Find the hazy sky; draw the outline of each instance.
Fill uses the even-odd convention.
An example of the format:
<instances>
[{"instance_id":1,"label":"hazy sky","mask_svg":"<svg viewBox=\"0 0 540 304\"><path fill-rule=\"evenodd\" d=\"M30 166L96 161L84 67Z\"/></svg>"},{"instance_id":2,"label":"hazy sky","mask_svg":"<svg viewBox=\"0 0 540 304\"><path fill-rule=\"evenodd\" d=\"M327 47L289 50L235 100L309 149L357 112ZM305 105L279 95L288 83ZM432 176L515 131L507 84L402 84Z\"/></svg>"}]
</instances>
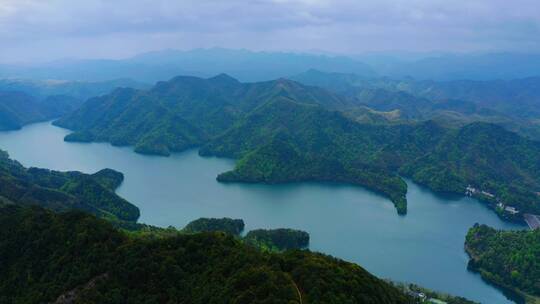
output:
<instances>
[{"instance_id":1,"label":"hazy sky","mask_svg":"<svg viewBox=\"0 0 540 304\"><path fill-rule=\"evenodd\" d=\"M540 0L257 0L249 1L227 0L58 0L0 0L0 62L55 59L68 57L85 58L120 58L146 51L168 48L187 49L213 46L259 50L282 50L305 51L316 50L349 54L370 51L404 50L409 51L540 51Z\"/></svg>"}]
</instances>

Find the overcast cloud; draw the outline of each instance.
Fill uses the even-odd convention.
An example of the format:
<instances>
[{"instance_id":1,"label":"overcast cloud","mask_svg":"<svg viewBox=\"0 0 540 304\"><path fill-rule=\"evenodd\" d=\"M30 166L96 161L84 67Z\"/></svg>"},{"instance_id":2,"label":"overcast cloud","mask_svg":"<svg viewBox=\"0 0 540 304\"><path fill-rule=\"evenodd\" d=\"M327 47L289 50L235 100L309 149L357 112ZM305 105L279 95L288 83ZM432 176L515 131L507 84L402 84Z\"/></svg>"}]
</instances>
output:
<instances>
[{"instance_id":1,"label":"overcast cloud","mask_svg":"<svg viewBox=\"0 0 540 304\"><path fill-rule=\"evenodd\" d=\"M350 54L371 51L457 51L461 52L480 51L540 51L540 4L538 0L335 0L256 0L250 1L228 0L188 0L184 1L160 0L0 0L0 62L47 60L69 57L82 58L123 58L142 52L167 48L186 49L205 47L245 48L254 50L321 51Z\"/></svg>"}]
</instances>

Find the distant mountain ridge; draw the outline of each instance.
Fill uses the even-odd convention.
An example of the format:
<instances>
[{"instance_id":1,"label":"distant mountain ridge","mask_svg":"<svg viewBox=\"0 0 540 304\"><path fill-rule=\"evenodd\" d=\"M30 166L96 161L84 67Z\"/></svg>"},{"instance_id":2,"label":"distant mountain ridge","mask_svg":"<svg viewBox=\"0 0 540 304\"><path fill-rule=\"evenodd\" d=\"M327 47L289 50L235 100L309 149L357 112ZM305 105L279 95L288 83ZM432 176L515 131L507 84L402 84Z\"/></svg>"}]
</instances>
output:
<instances>
[{"instance_id":1,"label":"distant mountain ridge","mask_svg":"<svg viewBox=\"0 0 540 304\"><path fill-rule=\"evenodd\" d=\"M0 79L0 130L13 130L18 129L27 124L42 121L50 120L66 114L78 108L87 98L102 95L108 93L116 87L122 87L126 86L140 88L146 88L146 85L130 80L124 79L101 82L77 82L50 80L41 81L22 79Z\"/></svg>"},{"instance_id":2,"label":"distant mountain ridge","mask_svg":"<svg viewBox=\"0 0 540 304\"><path fill-rule=\"evenodd\" d=\"M367 78L359 75L324 72L317 70L310 70L290 78L296 81L309 85L319 86L345 96L378 111L390 111L399 110L399 119L406 120L422 120L433 119L450 126L460 126L477 121L490 122L502 125L510 130L535 139L540 139L540 77L533 77L509 80L478 81L466 80L447 81L417 80L410 78L399 79L385 78Z\"/></svg>"},{"instance_id":3,"label":"distant mountain ridge","mask_svg":"<svg viewBox=\"0 0 540 304\"><path fill-rule=\"evenodd\" d=\"M65 114L75 109L81 102L71 97L63 95L57 95L49 96L41 100L25 93L13 91L0 91L0 130L16 130L27 124L42 121L53 119Z\"/></svg>"},{"instance_id":4,"label":"distant mountain ridge","mask_svg":"<svg viewBox=\"0 0 540 304\"><path fill-rule=\"evenodd\" d=\"M508 79L540 76L540 54L514 53L432 54L418 54L411 56L399 54L324 55L309 53L279 52L262 52L238 49L210 48L208 49L176 50L163 50L140 54L127 59L59 60L43 64L27 65L0 65L0 78L58 79L84 81L102 81L120 78L128 78L147 83L153 83L163 79L169 79L179 74L203 77L207 77L224 72L242 81L263 81L292 76L310 69L315 69L341 73L351 73L367 77L391 77L395 78L414 77L415 79L444 81L451 80L487 80Z\"/></svg>"},{"instance_id":5,"label":"distant mountain ridge","mask_svg":"<svg viewBox=\"0 0 540 304\"><path fill-rule=\"evenodd\" d=\"M400 78L405 77L411 77L422 80L436 80L440 81L463 80L509 80L518 78L535 77L540 76L540 54L536 53L516 52L493 52L489 53L451 54L432 55L413 60L400 61L386 65L382 65L372 64L371 66L381 75Z\"/></svg>"},{"instance_id":6,"label":"distant mountain ridge","mask_svg":"<svg viewBox=\"0 0 540 304\"><path fill-rule=\"evenodd\" d=\"M179 74L206 77L224 72L244 81L265 81L297 74L310 68L315 68L343 72L351 72L367 75L374 75L373 70L366 64L345 56L332 56L284 52L261 52L216 48L211 49L177 50L165 50L141 54L130 58L118 60L67 60L32 66L8 66L0 67L0 78L10 78L55 79L87 81L102 81L119 78L128 78L147 83L154 83L163 79L169 79Z\"/></svg>"},{"instance_id":7,"label":"distant mountain ridge","mask_svg":"<svg viewBox=\"0 0 540 304\"><path fill-rule=\"evenodd\" d=\"M38 99L43 99L49 96L60 95L68 96L82 102L91 97L102 95L108 93L118 87L127 87L141 89L151 87L149 85L129 79L116 79L98 82L72 81L44 79L46 80L37 80L14 78L0 79L0 91L15 91L24 93L33 96Z\"/></svg>"}]
</instances>

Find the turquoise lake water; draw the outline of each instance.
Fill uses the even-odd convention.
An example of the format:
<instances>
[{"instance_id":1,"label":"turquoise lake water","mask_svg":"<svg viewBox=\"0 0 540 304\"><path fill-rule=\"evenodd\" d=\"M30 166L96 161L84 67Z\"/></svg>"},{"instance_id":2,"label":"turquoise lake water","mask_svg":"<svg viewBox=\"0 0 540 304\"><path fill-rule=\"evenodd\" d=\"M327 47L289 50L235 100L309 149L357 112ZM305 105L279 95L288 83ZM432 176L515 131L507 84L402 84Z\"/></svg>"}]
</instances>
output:
<instances>
[{"instance_id":1,"label":"turquoise lake water","mask_svg":"<svg viewBox=\"0 0 540 304\"><path fill-rule=\"evenodd\" d=\"M62 138L70 132L47 123L37 123L18 131L0 132L0 149L7 150L13 158L25 165L60 170L76 170L91 173L107 167L124 173L125 179L118 191L120 195L139 207L141 211L140 222L161 226L182 227L190 221L202 217L228 217L245 219L246 231L256 228L294 228L309 231L311 238L310 249L332 255L359 264L379 277L419 284L429 288L462 296L487 304L512 303L498 290L482 281L480 277L466 270L468 258L463 248L464 238L468 229L476 222L502 229L523 229L523 226L501 221L494 213L476 200L466 197L439 195L408 181L408 215L398 216L391 202L385 198L359 187L344 185L309 183L283 185L221 184L215 180L216 174L232 169L234 161L215 158L202 158L193 150L167 157L137 155L128 147L119 148L103 143L65 143Z\"/></svg>"}]
</instances>

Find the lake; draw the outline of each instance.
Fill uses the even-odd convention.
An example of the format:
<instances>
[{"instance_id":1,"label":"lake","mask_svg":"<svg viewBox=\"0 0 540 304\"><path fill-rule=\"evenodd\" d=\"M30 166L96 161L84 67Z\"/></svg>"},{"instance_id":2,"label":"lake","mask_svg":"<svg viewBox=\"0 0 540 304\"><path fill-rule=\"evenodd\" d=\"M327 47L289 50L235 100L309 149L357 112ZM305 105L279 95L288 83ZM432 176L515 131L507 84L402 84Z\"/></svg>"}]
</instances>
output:
<instances>
[{"instance_id":1,"label":"lake","mask_svg":"<svg viewBox=\"0 0 540 304\"><path fill-rule=\"evenodd\" d=\"M116 147L103 143L65 143L62 138L70 131L52 126L49 122L30 125L18 131L0 132L0 149L7 150L13 158L25 165L60 170L76 170L92 173L103 168L111 168L124 173L125 179L117 193L139 207L141 212L140 222L165 227L170 225L181 228L190 221L202 217L228 217L245 219L246 231L256 228L294 228L309 231L311 238L310 249L332 255L358 264L380 277L399 281L416 283L429 288L462 296L487 304L510 303L501 292L482 281L480 276L466 270L468 258L463 248L465 233L475 223L487 224L500 229L523 229L523 226L501 221L494 213L473 198L439 195L408 181L408 215L398 216L392 203L387 199L360 187L344 185L309 183L283 185L221 184L215 180L217 174L234 168L234 161L215 158L202 158L193 150L167 157L147 156L134 153L130 147Z\"/></svg>"}]
</instances>

